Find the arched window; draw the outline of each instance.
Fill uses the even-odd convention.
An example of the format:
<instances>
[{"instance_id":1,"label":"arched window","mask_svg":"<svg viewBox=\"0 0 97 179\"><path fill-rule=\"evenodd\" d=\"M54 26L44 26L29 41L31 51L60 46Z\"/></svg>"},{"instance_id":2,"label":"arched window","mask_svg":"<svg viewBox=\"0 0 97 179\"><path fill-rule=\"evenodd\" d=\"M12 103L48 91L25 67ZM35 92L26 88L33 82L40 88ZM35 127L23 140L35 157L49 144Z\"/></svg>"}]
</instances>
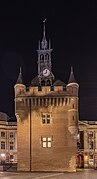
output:
<instances>
[{"instance_id":1,"label":"arched window","mask_svg":"<svg viewBox=\"0 0 97 179\"><path fill-rule=\"evenodd\" d=\"M49 60L49 55L47 53L45 56L46 61L47 60Z\"/></svg>"},{"instance_id":2,"label":"arched window","mask_svg":"<svg viewBox=\"0 0 97 179\"><path fill-rule=\"evenodd\" d=\"M43 61L44 59L44 57L42 53L40 56L40 60Z\"/></svg>"}]
</instances>

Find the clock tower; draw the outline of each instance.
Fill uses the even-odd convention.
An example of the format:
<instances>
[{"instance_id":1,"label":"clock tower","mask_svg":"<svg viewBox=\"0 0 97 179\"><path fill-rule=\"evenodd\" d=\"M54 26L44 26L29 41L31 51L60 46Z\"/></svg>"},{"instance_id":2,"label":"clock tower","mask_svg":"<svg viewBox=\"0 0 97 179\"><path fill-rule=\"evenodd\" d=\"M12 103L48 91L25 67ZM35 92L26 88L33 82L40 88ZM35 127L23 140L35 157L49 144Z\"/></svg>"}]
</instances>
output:
<instances>
[{"instance_id":1,"label":"clock tower","mask_svg":"<svg viewBox=\"0 0 97 179\"><path fill-rule=\"evenodd\" d=\"M49 39L49 43L46 39L45 30L45 24L46 18L43 22L43 38L41 42L39 40L39 46L37 51L38 53L38 75L39 83L40 87L42 85L52 85L53 79L54 81L54 76L51 69L52 68L51 61L51 52L52 52L50 40Z\"/></svg>"}]
</instances>

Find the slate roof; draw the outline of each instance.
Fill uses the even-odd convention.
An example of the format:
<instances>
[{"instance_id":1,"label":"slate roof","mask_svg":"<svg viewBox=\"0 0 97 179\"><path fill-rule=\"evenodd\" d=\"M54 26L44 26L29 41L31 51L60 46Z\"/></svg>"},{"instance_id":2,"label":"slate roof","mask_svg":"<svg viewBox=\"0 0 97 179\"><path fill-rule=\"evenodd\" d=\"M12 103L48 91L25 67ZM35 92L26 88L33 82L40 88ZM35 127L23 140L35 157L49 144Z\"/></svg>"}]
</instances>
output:
<instances>
[{"instance_id":1,"label":"slate roof","mask_svg":"<svg viewBox=\"0 0 97 179\"><path fill-rule=\"evenodd\" d=\"M64 82L60 80L56 80L53 85L56 86L65 86L65 83Z\"/></svg>"},{"instance_id":2,"label":"slate roof","mask_svg":"<svg viewBox=\"0 0 97 179\"><path fill-rule=\"evenodd\" d=\"M20 70L18 78L16 84L23 84L22 75L21 68L20 66Z\"/></svg>"},{"instance_id":3,"label":"slate roof","mask_svg":"<svg viewBox=\"0 0 97 179\"><path fill-rule=\"evenodd\" d=\"M73 68L71 66L71 71L69 79L68 84L71 83L76 83L75 76L74 78Z\"/></svg>"},{"instance_id":4,"label":"slate roof","mask_svg":"<svg viewBox=\"0 0 97 179\"><path fill-rule=\"evenodd\" d=\"M10 119L8 115L6 113L0 112L0 121L8 121Z\"/></svg>"},{"instance_id":5,"label":"slate roof","mask_svg":"<svg viewBox=\"0 0 97 179\"><path fill-rule=\"evenodd\" d=\"M39 84L39 80L37 75L36 77L32 79L31 84L31 86L38 86Z\"/></svg>"}]
</instances>

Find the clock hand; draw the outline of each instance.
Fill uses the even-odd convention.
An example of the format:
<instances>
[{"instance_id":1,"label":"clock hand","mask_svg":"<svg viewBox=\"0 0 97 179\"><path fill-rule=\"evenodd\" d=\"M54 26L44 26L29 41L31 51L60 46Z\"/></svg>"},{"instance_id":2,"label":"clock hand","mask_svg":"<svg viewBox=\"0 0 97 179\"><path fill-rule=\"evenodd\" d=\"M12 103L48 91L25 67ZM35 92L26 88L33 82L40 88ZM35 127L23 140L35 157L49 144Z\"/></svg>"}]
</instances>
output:
<instances>
[{"instance_id":1,"label":"clock hand","mask_svg":"<svg viewBox=\"0 0 97 179\"><path fill-rule=\"evenodd\" d=\"M44 74L48 73L47 72L47 70L45 70Z\"/></svg>"}]
</instances>

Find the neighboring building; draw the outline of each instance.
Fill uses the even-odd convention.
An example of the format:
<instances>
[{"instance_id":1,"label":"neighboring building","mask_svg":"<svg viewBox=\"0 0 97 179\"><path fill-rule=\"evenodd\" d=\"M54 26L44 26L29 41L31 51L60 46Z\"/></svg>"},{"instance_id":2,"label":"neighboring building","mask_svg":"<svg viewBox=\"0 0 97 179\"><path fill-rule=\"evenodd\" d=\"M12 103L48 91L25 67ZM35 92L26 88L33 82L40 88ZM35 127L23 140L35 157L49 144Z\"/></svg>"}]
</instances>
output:
<instances>
[{"instance_id":1,"label":"neighboring building","mask_svg":"<svg viewBox=\"0 0 97 179\"><path fill-rule=\"evenodd\" d=\"M79 121L79 130L78 147L78 151L77 162L77 166L80 168L93 168L97 167L97 121Z\"/></svg>"},{"instance_id":2,"label":"neighboring building","mask_svg":"<svg viewBox=\"0 0 97 179\"><path fill-rule=\"evenodd\" d=\"M52 51L50 41L48 42L45 35L45 21L44 23L43 38L41 44L39 41L39 47L37 51L38 53L38 74L31 82L31 84L27 90L23 82L22 77L21 68L20 71L19 76L16 83L14 87L15 89L15 112L17 119L17 129L18 163L18 171L76 171L76 164L77 142L78 116L78 90L79 86L76 82L74 78L73 69L71 68L70 78L67 85L60 80L55 80L54 75L52 71L51 56Z\"/></svg>"},{"instance_id":3,"label":"neighboring building","mask_svg":"<svg viewBox=\"0 0 97 179\"><path fill-rule=\"evenodd\" d=\"M0 164L9 163L14 162L12 163L17 163L17 121L16 123L15 119L12 119L7 116L7 114L0 112Z\"/></svg>"}]
</instances>

